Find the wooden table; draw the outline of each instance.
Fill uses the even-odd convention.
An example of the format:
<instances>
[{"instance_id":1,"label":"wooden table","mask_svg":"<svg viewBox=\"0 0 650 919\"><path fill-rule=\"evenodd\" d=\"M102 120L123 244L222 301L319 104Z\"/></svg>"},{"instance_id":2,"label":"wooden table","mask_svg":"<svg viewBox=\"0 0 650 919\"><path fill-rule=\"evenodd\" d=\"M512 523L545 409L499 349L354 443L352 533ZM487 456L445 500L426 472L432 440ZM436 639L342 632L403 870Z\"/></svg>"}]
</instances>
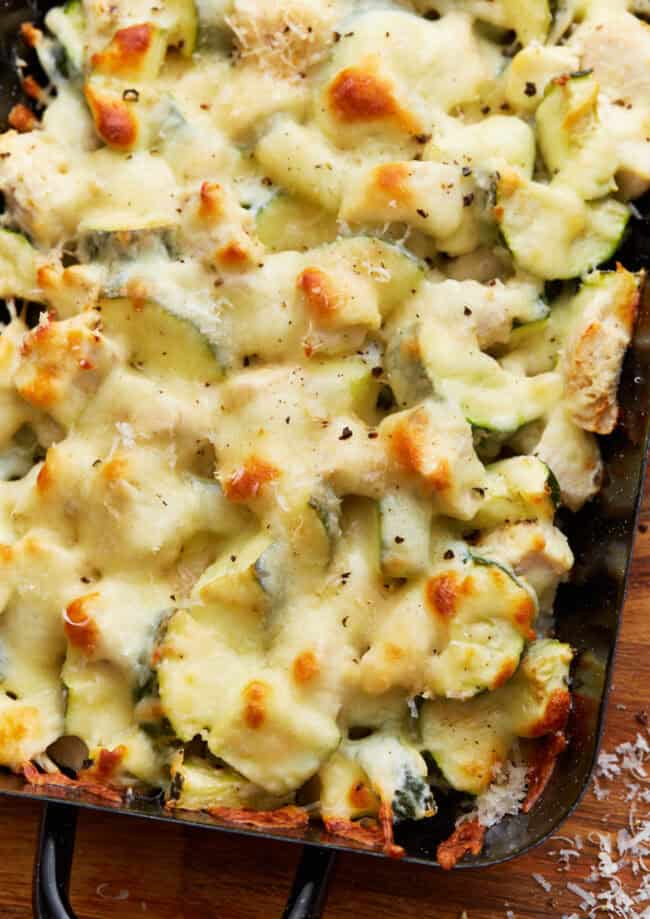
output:
<instances>
[{"instance_id":1,"label":"wooden table","mask_svg":"<svg viewBox=\"0 0 650 919\"><path fill-rule=\"evenodd\" d=\"M280 916L298 855L298 848L284 843L265 844L197 830L153 825L139 819L80 813L71 897L81 919L217 919L270 919ZM458 919L465 910L469 919L505 919L509 910L517 918L558 917L578 910L578 901L565 887L567 881L585 879L594 860L585 855L569 874L558 872L558 861L548 853L564 845L552 840L522 858L492 869L447 873L362 857L340 856L335 871L326 912L327 919ZM650 526L650 492L648 488L624 619L603 747L608 750L624 740L632 739L640 728L634 716L650 704ZM0 801L0 918L25 919L31 915L30 898L31 873L40 807L35 803L5 799ZM590 791L577 812L561 829L562 835L587 834L595 830L616 830L625 824L627 808L620 799L597 801ZM536 872L553 885L548 893L533 879Z\"/></svg>"}]
</instances>

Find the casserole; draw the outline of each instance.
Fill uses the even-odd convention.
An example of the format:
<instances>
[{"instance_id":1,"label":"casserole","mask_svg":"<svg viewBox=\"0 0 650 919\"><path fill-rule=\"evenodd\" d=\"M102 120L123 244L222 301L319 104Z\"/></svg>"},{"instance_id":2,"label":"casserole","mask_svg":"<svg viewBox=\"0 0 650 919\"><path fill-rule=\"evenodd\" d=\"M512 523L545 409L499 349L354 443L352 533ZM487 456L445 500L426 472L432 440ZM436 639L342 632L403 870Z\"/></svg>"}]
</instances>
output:
<instances>
[{"instance_id":1,"label":"casserole","mask_svg":"<svg viewBox=\"0 0 650 919\"><path fill-rule=\"evenodd\" d=\"M584 724L595 707L594 700L598 698L604 671L604 664L602 656L598 654L597 642L591 637L587 640L583 634L586 653L577 659L576 683L578 698L586 700L581 704L580 711L584 710L581 725L573 734L577 740L573 749L578 751L588 746L585 738L590 732L584 729ZM397 831L404 840L406 852L423 855L430 850L437 838L428 826L425 840L416 826L406 824ZM615 464L613 468L613 495L606 490L601 501L605 508L604 518L609 514L626 514L624 496L620 492L620 477ZM583 646L578 636L574 635L570 622L575 618L578 602L575 598L572 602L571 611L565 624L562 614L562 597L559 602L560 620L560 635L579 649ZM592 564L579 567L579 571L586 584L597 575L593 573L598 571L598 559ZM494 834L494 839L488 839L485 857L498 857L500 853L498 840L500 834ZM447 834L450 828L449 823L444 830L444 810L437 819L437 826ZM643 374L636 374L633 378L635 387L641 387L643 379ZM616 462L622 462L623 454L617 453L615 445L613 456ZM621 555L625 555L625 547L621 546L618 555L612 556L620 562ZM539 818L536 811L528 820L532 826ZM606 572L614 578L622 573L615 570ZM624 415L626 429L633 416ZM607 561L610 570L613 566L610 557ZM609 499L614 510L606 506ZM634 268L633 261L626 264ZM603 534L604 538L608 532L606 527ZM621 400L625 410L627 404ZM549 796L554 793L549 789ZM453 804L452 796L449 804ZM543 813L543 806L539 813Z\"/></svg>"}]
</instances>

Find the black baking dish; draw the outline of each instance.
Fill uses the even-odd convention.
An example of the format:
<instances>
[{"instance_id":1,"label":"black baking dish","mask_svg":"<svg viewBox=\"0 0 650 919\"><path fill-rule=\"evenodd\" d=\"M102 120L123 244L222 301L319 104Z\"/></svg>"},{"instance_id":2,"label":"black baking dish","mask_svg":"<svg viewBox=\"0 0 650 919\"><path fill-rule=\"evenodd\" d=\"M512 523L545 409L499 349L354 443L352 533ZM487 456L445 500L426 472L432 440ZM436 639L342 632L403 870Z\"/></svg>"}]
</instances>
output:
<instances>
[{"instance_id":1,"label":"black baking dish","mask_svg":"<svg viewBox=\"0 0 650 919\"><path fill-rule=\"evenodd\" d=\"M574 709L570 741L542 798L529 814L510 817L487 833L482 855L463 859L458 868L490 866L525 852L558 828L578 803L588 783L599 745L642 494L649 433L648 408L650 404L650 284L643 298L634 340L626 358L620 392L621 414L617 431L600 441L607 474L604 490L577 515L568 515L562 522L577 559L570 583L561 586L556 603L557 636L577 649L573 683L580 703ZM133 797L124 804L111 804L80 793L25 785L22 777L0 773L0 794L43 799L43 816L34 873L34 915L43 919L64 919L75 916L66 897L72 863L77 808L95 809L215 830L294 842L305 847L284 916L294 919L320 916L336 851L358 851L384 858L350 842L332 843L317 826L291 832L235 828L203 814L166 813L159 798ZM0 103L0 120L4 130L9 108L21 96L14 65L15 39L21 21L38 21L51 3L43 0L0 0L0 81L4 91ZM396 841L405 848L404 862L438 867L435 854L438 843L449 836L455 820L455 800L441 800L439 814L428 820L397 825ZM633 217L618 257L629 270L650 269L650 199L637 203L641 215Z\"/></svg>"}]
</instances>

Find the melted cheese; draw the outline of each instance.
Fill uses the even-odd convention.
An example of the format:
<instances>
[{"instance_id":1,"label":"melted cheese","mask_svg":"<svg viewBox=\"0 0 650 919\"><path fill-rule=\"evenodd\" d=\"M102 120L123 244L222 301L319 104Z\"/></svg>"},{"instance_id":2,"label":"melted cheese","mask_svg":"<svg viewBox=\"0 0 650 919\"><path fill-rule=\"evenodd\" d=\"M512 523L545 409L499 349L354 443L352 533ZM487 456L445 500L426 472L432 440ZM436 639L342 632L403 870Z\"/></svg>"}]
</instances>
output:
<instances>
[{"instance_id":1,"label":"melted cheese","mask_svg":"<svg viewBox=\"0 0 650 919\"><path fill-rule=\"evenodd\" d=\"M170 806L240 814L309 801L330 828L372 836L361 817L422 819L436 812L425 752L432 755L449 785L472 794L483 792L517 740L562 729L570 648L533 637L573 564L571 549L553 520L558 498L574 511L599 489L602 466L595 434L613 430L620 368L632 331L641 278L624 270L591 273L547 304L544 283L583 276L615 251L629 213L620 199L642 193L648 182L648 27L618 2L572 5L552 21L549 4L475 0L431 4L303 0L83 1L52 10L35 40L40 61L55 86L40 123L18 108L0 142L0 188L6 204L0 231L0 290L12 313L0 339L0 764L18 770L64 735L77 735L98 767L109 757L113 783L164 785ZM15 307L14 298L41 304L38 321ZM503 44L512 29L522 47L513 57Z\"/></svg>"}]
</instances>

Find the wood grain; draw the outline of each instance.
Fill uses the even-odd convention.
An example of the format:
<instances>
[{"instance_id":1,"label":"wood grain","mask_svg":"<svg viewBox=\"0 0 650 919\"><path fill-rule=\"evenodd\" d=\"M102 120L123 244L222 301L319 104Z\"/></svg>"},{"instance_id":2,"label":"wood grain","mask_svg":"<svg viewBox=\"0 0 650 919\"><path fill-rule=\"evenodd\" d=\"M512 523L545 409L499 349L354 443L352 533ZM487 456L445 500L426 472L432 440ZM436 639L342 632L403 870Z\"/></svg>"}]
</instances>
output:
<instances>
[{"instance_id":1,"label":"wood grain","mask_svg":"<svg viewBox=\"0 0 650 919\"><path fill-rule=\"evenodd\" d=\"M84 812L80 814L71 896L80 919L212 919L270 919L281 915L299 849L288 844L259 842L192 829L150 824L143 820ZM505 919L508 909L519 919L555 917L578 910L578 901L565 887L567 880L583 880L594 862L586 854L570 874L558 872L558 860L549 854L564 844L551 840L530 854L496 868L450 874L358 856L340 856L334 875L326 913L327 919L358 919L359 915L376 919L458 919L465 910L469 919ZM646 481L646 498L622 629L604 744L607 749L634 737L639 727L634 715L650 705L650 535L650 492ZM0 808L0 918L25 919L30 916L31 871L40 806L31 802L1 799ZM574 816L562 827L561 834L587 836L594 831L620 829L626 822L627 806L618 798L597 802L590 791ZM540 872L553 887L547 894L532 877Z\"/></svg>"}]
</instances>

